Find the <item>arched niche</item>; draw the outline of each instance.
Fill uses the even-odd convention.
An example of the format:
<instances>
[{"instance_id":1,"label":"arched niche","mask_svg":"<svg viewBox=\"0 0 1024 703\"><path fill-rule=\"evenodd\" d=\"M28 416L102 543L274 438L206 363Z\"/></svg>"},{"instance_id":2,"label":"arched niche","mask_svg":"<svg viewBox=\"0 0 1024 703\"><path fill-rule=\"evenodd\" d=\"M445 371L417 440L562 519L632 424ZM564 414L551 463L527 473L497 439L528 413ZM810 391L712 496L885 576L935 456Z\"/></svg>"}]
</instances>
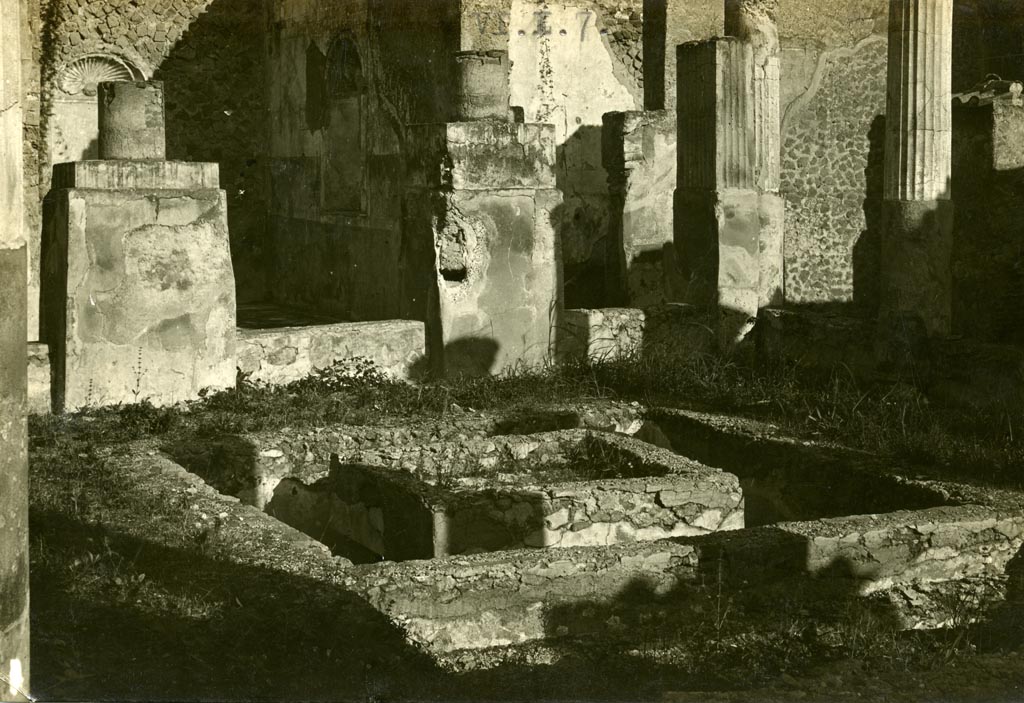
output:
<instances>
[{"instance_id":1,"label":"arched niche","mask_svg":"<svg viewBox=\"0 0 1024 703\"><path fill-rule=\"evenodd\" d=\"M97 141L98 137L97 84L102 81L126 81L143 80L147 77L141 69L122 58L105 54L89 54L70 62L57 74L52 95L52 110L48 126L48 157L51 164L93 159L98 157Z\"/></svg>"}]
</instances>

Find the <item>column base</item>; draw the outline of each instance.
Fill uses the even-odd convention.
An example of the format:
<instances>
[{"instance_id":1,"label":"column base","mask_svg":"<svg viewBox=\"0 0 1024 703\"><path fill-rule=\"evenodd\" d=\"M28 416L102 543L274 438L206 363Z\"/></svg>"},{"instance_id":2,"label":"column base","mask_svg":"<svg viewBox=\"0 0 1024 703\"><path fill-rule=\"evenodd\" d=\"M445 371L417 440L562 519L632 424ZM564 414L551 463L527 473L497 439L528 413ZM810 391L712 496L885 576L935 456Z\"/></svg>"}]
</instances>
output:
<instances>
[{"instance_id":1,"label":"column base","mask_svg":"<svg viewBox=\"0 0 1024 703\"><path fill-rule=\"evenodd\" d=\"M731 189L716 191L693 189L677 189L674 202L675 246L681 253L683 269L688 288L686 302L718 311L720 345L725 349L730 349L743 340L752 329L758 308L760 271L759 266L759 235L761 228L761 194L749 189Z\"/></svg>"},{"instance_id":2,"label":"column base","mask_svg":"<svg viewBox=\"0 0 1024 703\"><path fill-rule=\"evenodd\" d=\"M758 308L781 306L784 301L784 243L785 199L776 193L767 192L760 194L759 268Z\"/></svg>"},{"instance_id":3,"label":"column base","mask_svg":"<svg viewBox=\"0 0 1024 703\"><path fill-rule=\"evenodd\" d=\"M904 318L909 315L919 318L930 336L945 335L950 333L952 286L951 258L954 204L948 200L916 201L900 201L886 200L883 205L883 222L880 318Z\"/></svg>"}]
</instances>

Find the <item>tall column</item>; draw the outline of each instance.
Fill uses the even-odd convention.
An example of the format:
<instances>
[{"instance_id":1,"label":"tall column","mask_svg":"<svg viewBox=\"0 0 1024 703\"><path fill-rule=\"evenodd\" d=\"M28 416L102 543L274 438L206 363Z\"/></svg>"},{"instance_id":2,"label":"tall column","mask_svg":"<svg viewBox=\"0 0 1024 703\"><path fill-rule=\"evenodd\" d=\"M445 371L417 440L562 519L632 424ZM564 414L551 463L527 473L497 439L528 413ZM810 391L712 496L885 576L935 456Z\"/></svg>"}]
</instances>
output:
<instances>
[{"instance_id":1,"label":"tall column","mask_svg":"<svg viewBox=\"0 0 1024 703\"><path fill-rule=\"evenodd\" d=\"M727 349L743 339L752 326L758 310L760 206L755 154L753 93L751 84L752 46L736 38L728 37L680 45L677 49L679 83L677 93L677 185L674 208L674 238L688 282L688 302L717 309L720 343Z\"/></svg>"},{"instance_id":2,"label":"tall column","mask_svg":"<svg viewBox=\"0 0 1024 703\"><path fill-rule=\"evenodd\" d=\"M0 701L27 699L29 667L29 600L27 428L25 413L27 376L26 313L27 256L23 217L21 47L21 0L0 0L0 163Z\"/></svg>"},{"instance_id":3,"label":"tall column","mask_svg":"<svg viewBox=\"0 0 1024 703\"><path fill-rule=\"evenodd\" d=\"M783 277L784 202L780 195L781 149L780 76L779 40L776 20L779 0L725 0L725 33L750 45L752 53L752 74L754 134L754 158L756 185L761 194L761 230L759 236L759 307L782 303Z\"/></svg>"},{"instance_id":4,"label":"tall column","mask_svg":"<svg viewBox=\"0 0 1024 703\"><path fill-rule=\"evenodd\" d=\"M951 313L951 257L953 212L949 189L951 169L951 102L952 0L890 0L884 188L885 204L885 230L882 246L882 276L881 313L884 320L910 316L918 317L931 335L949 332Z\"/></svg>"}]
</instances>

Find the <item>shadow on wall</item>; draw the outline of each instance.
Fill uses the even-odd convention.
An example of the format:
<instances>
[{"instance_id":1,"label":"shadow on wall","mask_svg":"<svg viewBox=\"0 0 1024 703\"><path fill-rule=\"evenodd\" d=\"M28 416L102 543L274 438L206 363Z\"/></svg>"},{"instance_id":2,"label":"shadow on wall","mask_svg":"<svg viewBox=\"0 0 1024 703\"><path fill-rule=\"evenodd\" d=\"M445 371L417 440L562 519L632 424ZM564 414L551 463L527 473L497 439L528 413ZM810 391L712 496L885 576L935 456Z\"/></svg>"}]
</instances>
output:
<instances>
[{"instance_id":1,"label":"shadow on wall","mask_svg":"<svg viewBox=\"0 0 1024 703\"><path fill-rule=\"evenodd\" d=\"M563 195L563 201L552 213L552 219L561 248L563 261L563 294L566 308L598 308L610 304L616 276L616 261L609 251L607 177L602 166L602 127L597 125L582 125L556 149L556 185ZM595 177L601 182L595 184Z\"/></svg>"},{"instance_id":2,"label":"shadow on wall","mask_svg":"<svg viewBox=\"0 0 1024 703\"><path fill-rule=\"evenodd\" d=\"M264 14L253 7L251 0L214 0L190 26L152 77L165 82L167 159L215 162L220 164L220 182L227 195L231 250L239 302L253 302L265 299L269 248L267 239L268 177L265 158L266 111L263 88Z\"/></svg>"},{"instance_id":3,"label":"shadow on wall","mask_svg":"<svg viewBox=\"0 0 1024 703\"><path fill-rule=\"evenodd\" d=\"M868 136L869 152L865 171L865 197L863 204L865 227L853 247L853 306L855 314L872 318L878 311L880 288L881 247L883 222L882 209L884 184L885 118L879 114L872 121Z\"/></svg>"},{"instance_id":4,"label":"shadow on wall","mask_svg":"<svg viewBox=\"0 0 1024 703\"><path fill-rule=\"evenodd\" d=\"M412 380L423 380L439 377L457 378L462 377L480 377L494 373L500 344L496 340L485 337L465 337L442 344L435 339L427 356L419 358L410 368L409 375Z\"/></svg>"}]
</instances>

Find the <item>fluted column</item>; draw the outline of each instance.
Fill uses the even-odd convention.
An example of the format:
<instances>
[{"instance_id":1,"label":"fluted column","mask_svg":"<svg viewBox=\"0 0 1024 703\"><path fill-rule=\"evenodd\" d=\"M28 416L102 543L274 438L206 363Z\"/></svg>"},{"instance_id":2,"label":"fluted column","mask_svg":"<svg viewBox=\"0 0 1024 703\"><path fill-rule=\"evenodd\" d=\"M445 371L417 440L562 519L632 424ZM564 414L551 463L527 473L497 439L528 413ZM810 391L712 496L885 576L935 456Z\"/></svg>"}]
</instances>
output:
<instances>
[{"instance_id":1,"label":"fluted column","mask_svg":"<svg viewBox=\"0 0 1024 703\"><path fill-rule=\"evenodd\" d=\"M758 310L760 206L756 167L751 45L733 37L681 44L677 49L678 81L677 100L677 184L674 207L674 243L681 256L688 287L688 302L717 309L720 344L727 349L741 341L751 329Z\"/></svg>"},{"instance_id":2,"label":"fluted column","mask_svg":"<svg viewBox=\"0 0 1024 703\"><path fill-rule=\"evenodd\" d=\"M885 232L882 245L882 283L881 312L883 318L918 317L930 334L948 334L951 315L951 288L952 206L949 189L951 170L951 90L952 0L890 0L884 188L885 202Z\"/></svg>"},{"instance_id":3,"label":"fluted column","mask_svg":"<svg viewBox=\"0 0 1024 703\"><path fill-rule=\"evenodd\" d=\"M784 202L780 195L781 149L780 74L780 56L778 32L776 21L779 0L725 0L725 30L727 35L735 37L750 45L752 53L752 94L754 126L754 158L756 185L761 194L762 227L759 236L759 307L783 303L783 272Z\"/></svg>"},{"instance_id":4,"label":"fluted column","mask_svg":"<svg viewBox=\"0 0 1024 703\"><path fill-rule=\"evenodd\" d=\"M892 200L943 200L949 198L948 188L951 170L951 84L952 0L891 0L888 59L888 85L886 119L885 198Z\"/></svg>"}]
</instances>

